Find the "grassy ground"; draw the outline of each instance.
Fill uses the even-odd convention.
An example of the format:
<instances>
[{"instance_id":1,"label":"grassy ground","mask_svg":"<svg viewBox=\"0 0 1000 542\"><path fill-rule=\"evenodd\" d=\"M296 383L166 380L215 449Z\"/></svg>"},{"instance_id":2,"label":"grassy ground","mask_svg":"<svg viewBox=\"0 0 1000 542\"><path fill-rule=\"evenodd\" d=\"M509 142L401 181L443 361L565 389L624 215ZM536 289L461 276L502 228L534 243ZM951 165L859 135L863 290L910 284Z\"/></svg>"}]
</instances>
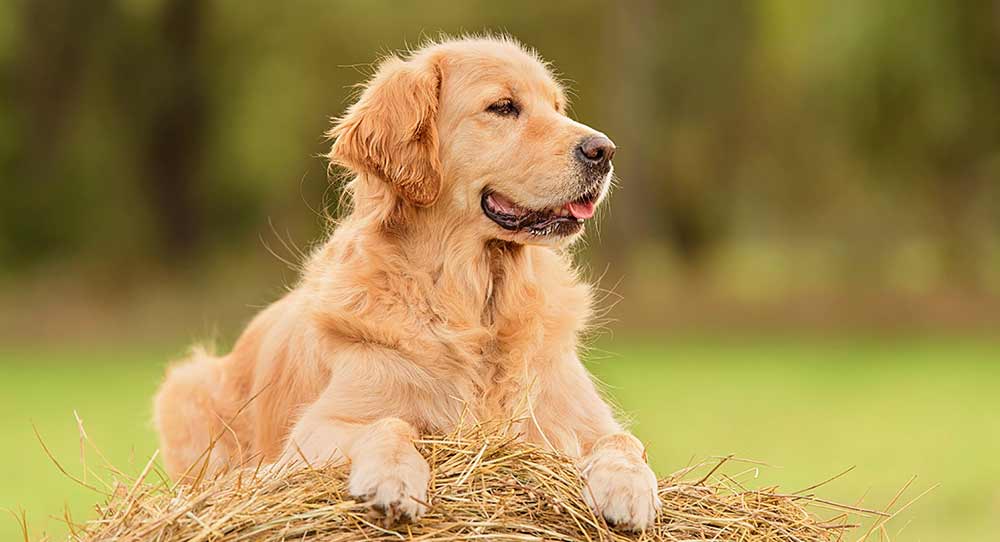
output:
<instances>
[{"instance_id":1,"label":"grassy ground","mask_svg":"<svg viewBox=\"0 0 1000 542\"><path fill-rule=\"evenodd\" d=\"M881 506L914 474L919 475L912 494L939 482L941 486L892 523L893 540L993 541L1000 528L1000 433L1000 344L981 341L729 341L685 340L665 344L607 342L615 354L594 350L590 367L607 383L611 394L635 420L634 431L647 442L654 467L663 474L684 466L693 458L734 453L779 466L762 470L759 482L798 490L856 464L858 469L819 491L825 497ZM150 425L150 399L162 371L165 350L53 350L0 352L0 435L0 507L26 510L33 539L43 530L59 537L66 531L49 515L60 516L67 505L77 519L85 517L99 496L78 486L59 473L38 445L32 430L33 423L57 458L73 473L81 473L78 433L73 411L79 412L89 435L115 464L137 472L156 445ZM0 521L0 540L14 539L19 532L14 519ZM90 452L88 463L100 463Z\"/></svg>"}]
</instances>

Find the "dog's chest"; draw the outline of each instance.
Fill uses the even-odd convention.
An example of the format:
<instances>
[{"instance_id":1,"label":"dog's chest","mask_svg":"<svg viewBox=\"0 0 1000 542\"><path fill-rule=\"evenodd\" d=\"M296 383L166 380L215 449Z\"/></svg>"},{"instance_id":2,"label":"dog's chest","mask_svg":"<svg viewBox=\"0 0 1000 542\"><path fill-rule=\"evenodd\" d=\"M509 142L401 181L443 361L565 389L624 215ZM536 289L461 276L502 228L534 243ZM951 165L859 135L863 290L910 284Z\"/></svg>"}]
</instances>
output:
<instances>
[{"instance_id":1,"label":"dog's chest","mask_svg":"<svg viewBox=\"0 0 1000 542\"><path fill-rule=\"evenodd\" d=\"M452 339L441 342L440 346L448 361L438 375L456 397L460 398L461 410L481 420L519 417L532 399L533 388L540 384L541 369L549 363L552 352L561 350L555 338L548 335L542 325L539 313L529 314L515 322L500 317L474 329L457 330L438 335ZM452 340L457 337L476 340Z\"/></svg>"},{"instance_id":2,"label":"dog's chest","mask_svg":"<svg viewBox=\"0 0 1000 542\"><path fill-rule=\"evenodd\" d=\"M507 267L506 273L494 273L493 285L485 291L463 293L464 302L454 302L461 288L443 280L427 291L426 318L419 326L432 332L421 336L432 340L436 356L427 351L413 352L417 359L437 358L433 378L442 385L432 395L457 397L461 405L460 409L481 419L518 417L527 411L536 391L547 385L545 376L557 357L574 351L577 337L589 314L589 288L577 282L562 261L544 253L532 260L532 273Z\"/></svg>"}]
</instances>

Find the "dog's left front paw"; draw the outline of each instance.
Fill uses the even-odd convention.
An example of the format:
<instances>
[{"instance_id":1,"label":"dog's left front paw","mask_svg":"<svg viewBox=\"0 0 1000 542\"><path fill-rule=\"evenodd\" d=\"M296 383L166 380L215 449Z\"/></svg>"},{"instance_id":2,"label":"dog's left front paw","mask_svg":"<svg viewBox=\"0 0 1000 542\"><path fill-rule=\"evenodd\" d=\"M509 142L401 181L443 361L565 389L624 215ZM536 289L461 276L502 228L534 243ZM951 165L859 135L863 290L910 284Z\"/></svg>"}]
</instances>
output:
<instances>
[{"instance_id":1,"label":"dog's left front paw","mask_svg":"<svg viewBox=\"0 0 1000 542\"><path fill-rule=\"evenodd\" d=\"M656 476L643 459L641 454L628 453L619 449L611 448L599 450L585 460L582 465L582 474L586 482L584 493L585 502L597 513L602 515L609 525L635 531L642 531L653 525L657 514L661 507L661 502L657 494L658 489Z\"/></svg>"}]
</instances>

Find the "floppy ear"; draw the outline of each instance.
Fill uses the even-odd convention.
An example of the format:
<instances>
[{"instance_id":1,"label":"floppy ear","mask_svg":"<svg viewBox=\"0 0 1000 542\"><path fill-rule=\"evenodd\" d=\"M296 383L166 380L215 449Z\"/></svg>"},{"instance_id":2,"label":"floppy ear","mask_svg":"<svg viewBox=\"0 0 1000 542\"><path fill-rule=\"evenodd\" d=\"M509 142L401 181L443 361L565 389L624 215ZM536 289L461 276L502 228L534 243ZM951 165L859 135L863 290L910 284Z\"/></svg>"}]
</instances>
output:
<instances>
[{"instance_id":1,"label":"floppy ear","mask_svg":"<svg viewBox=\"0 0 1000 542\"><path fill-rule=\"evenodd\" d=\"M335 124L327 135L336 139L329 154L331 162L359 172L365 172L379 177L390 183L400 195L415 205L429 206L437 199L441 185L436 118L441 75L438 66L429 58L405 60L391 56L382 62L373 78L367 84L359 99Z\"/></svg>"}]
</instances>

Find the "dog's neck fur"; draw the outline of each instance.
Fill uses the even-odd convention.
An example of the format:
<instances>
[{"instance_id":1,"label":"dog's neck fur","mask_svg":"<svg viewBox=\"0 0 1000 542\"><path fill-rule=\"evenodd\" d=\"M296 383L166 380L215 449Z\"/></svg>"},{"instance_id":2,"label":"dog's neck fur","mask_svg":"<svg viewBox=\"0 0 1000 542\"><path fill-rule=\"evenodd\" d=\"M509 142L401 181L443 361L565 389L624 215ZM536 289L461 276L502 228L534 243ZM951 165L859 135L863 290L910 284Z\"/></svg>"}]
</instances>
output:
<instances>
[{"instance_id":1,"label":"dog's neck fur","mask_svg":"<svg viewBox=\"0 0 1000 542\"><path fill-rule=\"evenodd\" d=\"M540 247L529 247L496 239L484 238L469 235L472 225L455 219L444 206L417 208L407 204L382 180L360 175L352 184L354 208L348 220L359 223L373 235L385 241L384 246L392 248L396 255L408 263L407 273L422 273L432 278L435 291L460 293L466 308L474 308L483 323L495 322L496 297L511 277L523 277L530 269L531 251L548 250Z\"/></svg>"},{"instance_id":2,"label":"dog's neck fur","mask_svg":"<svg viewBox=\"0 0 1000 542\"><path fill-rule=\"evenodd\" d=\"M386 233L401 255L414 264L415 270L427 273L434 279L435 288L445 292L463 292L468 306L478 312L482 325L493 326L497 320L497 300L505 287L516 284L518 279L525 278L531 273L530 264L535 250L548 250L538 247L531 247L497 239L468 236L469 224L451 222L441 213L428 209L414 212L403 225Z\"/></svg>"},{"instance_id":3,"label":"dog's neck fur","mask_svg":"<svg viewBox=\"0 0 1000 542\"><path fill-rule=\"evenodd\" d=\"M398 309L401 320L399 340L403 341L405 325L436 327L444 342L471 344L502 340L508 323L517 329L525 329L526 320L537 320L536 330L570 340L585 324L590 312L589 288L579 281L567 258L547 247L521 245L469 234L477 230L471 222L464 222L443 205L419 209L402 203L394 192L380 179L359 177L351 185L354 207L313 261L306 274L326 277L316 284L325 290L320 296L328 311L353 311L352 306L364 307L378 299L400 299L409 305ZM353 325L344 325L347 314L335 316L339 330L356 328L362 336L364 311L354 311ZM334 297L334 292L360 291L367 297L350 305ZM543 329L549 321L570 322L569 328L555 330ZM553 310L572 315L558 319L546 317ZM546 301L560 291L560 308ZM349 277L356 284L343 284L344 277ZM342 273L342 267L350 268L352 273ZM379 275L370 275L363 270L370 269ZM477 220L479 216L469 216L468 221Z\"/></svg>"}]
</instances>

